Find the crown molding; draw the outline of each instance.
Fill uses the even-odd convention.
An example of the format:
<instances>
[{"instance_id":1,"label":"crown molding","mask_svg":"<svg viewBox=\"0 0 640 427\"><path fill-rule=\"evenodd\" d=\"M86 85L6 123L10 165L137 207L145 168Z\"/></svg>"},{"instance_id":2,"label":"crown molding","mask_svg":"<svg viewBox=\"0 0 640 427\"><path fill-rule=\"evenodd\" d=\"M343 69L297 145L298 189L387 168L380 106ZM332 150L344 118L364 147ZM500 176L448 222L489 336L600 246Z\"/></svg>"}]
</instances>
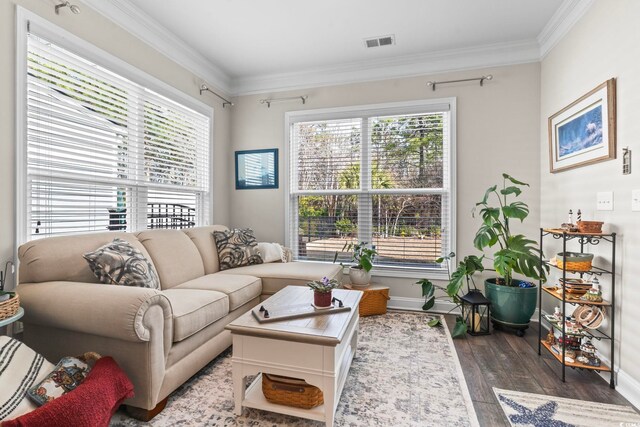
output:
<instances>
[{"instance_id":1,"label":"crown molding","mask_svg":"<svg viewBox=\"0 0 640 427\"><path fill-rule=\"evenodd\" d=\"M432 52L424 54L349 63L290 72L233 77L228 74L136 6L129 0L83 0L87 5L163 54L180 64L227 96L235 96L365 82L491 67L521 64L541 61L548 53L570 30L593 4L595 0L564 0L536 39L509 42Z\"/></svg>"},{"instance_id":2,"label":"crown molding","mask_svg":"<svg viewBox=\"0 0 640 427\"><path fill-rule=\"evenodd\" d=\"M279 73L256 76L240 77L233 79L232 90L235 96L335 85L417 76L430 74L535 62L539 61L539 46L536 40L526 40L524 41L510 42L456 49L409 56L388 58L364 62L357 62L286 73Z\"/></svg>"},{"instance_id":3,"label":"crown molding","mask_svg":"<svg viewBox=\"0 0 640 427\"><path fill-rule=\"evenodd\" d=\"M137 7L129 0L82 0L85 4L129 32L161 53L184 67L206 82L210 86L216 88L228 97L231 93L231 78L220 68L205 58L198 52L159 23Z\"/></svg>"},{"instance_id":4,"label":"crown molding","mask_svg":"<svg viewBox=\"0 0 640 427\"><path fill-rule=\"evenodd\" d=\"M594 3L594 0L564 0L563 2L539 34L537 40L540 47L540 59L543 59L571 29L580 19Z\"/></svg>"}]
</instances>

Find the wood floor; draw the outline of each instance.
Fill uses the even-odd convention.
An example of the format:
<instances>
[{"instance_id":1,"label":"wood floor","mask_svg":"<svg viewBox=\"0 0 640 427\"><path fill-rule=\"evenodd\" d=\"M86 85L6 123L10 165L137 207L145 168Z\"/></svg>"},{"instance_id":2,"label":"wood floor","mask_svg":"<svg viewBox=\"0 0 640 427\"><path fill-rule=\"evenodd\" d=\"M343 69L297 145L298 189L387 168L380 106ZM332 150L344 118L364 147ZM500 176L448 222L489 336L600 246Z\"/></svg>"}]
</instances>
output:
<instances>
[{"instance_id":1,"label":"wood floor","mask_svg":"<svg viewBox=\"0 0 640 427\"><path fill-rule=\"evenodd\" d=\"M491 387L614 404L632 405L615 390L610 389L609 384L594 372L566 369L566 383L561 382L561 365L543 348L542 356L537 355L538 324L533 322L523 338L517 337L514 332L494 331L490 336L468 337L454 340L455 346L478 418L481 426L500 427L509 425ZM447 322L450 329L455 322L453 316L447 316Z\"/></svg>"}]
</instances>

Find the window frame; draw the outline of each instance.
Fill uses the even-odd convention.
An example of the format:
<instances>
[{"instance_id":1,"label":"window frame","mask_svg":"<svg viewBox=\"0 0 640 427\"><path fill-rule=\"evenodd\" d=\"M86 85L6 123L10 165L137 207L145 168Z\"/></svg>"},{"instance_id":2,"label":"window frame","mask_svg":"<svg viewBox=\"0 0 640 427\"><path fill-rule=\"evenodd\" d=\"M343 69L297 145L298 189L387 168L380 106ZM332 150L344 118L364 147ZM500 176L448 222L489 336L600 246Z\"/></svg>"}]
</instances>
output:
<instances>
[{"instance_id":1,"label":"window frame","mask_svg":"<svg viewBox=\"0 0 640 427\"><path fill-rule=\"evenodd\" d=\"M449 163L447 179L450 185L449 192L432 192L432 194L449 194L449 222L450 232L447 237L447 246L449 251L455 251L456 235L456 97L429 99L413 101L375 104L307 110L289 111L285 113L284 128L284 162L285 166L283 175L285 198L285 242L297 253L296 249L297 241L292 241L291 221L296 219L292 217L291 206L293 197L297 197L297 193L291 194L291 177L293 172L291 168L291 133L292 125L298 122L342 119L355 117L367 119L374 116L437 112L448 106L449 116ZM371 273L376 276L392 277L448 279L446 269L441 269L426 267L419 267L385 266L375 265ZM378 190L368 191L364 189L356 190L340 190L340 194L388 194L413 193L411 189ZM428 190L419 190L424 194L429 194ZM367 140L362 143L369 149ZM307 261L321 263L324 261ZM329 193L336 194L335 190Z\"/></svg>"},{"instance_id":2,"label":"window frame","mask_svg":"<svg viewBox=\"0 0 640 427\"><path fill-rule=\"evenodd\" d=\"M17 260L17 248L29 240L28 193L27 160L27 78L28 34L31 33L41 37L139 85L171 100L187 107L209 118L209 163L208 192L203 199L208 206L202 217L203 224L213 224L214 182L213 178L214 150L214 108L130 64L112 54L73 34L20 6L16 6L16 132L15 169L16 178L15 211L15 256Z\"/></svg>"}]
</instances>

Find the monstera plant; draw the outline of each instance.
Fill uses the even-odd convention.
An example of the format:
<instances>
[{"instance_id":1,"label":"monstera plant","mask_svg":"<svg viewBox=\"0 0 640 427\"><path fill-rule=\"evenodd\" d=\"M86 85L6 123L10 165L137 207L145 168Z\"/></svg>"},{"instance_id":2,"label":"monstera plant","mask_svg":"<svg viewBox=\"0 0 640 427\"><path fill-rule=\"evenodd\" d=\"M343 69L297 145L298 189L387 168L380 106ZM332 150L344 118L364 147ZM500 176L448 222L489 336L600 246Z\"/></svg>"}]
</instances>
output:
<instances>
[{"instance_id":1,"label":"monstera plant","mask_svg":"<svg viewBox=\"0 0 640 427\"><path fill-rule=\"evenodd\" d=\"M485 280L486 297L492 302L492 319L495 325L509 326L518 330L518 335L523 335L536 306L536 285L530 282L514 280L514 272L527 278L544 281L549 268L541 261L541 253L536 242L521 234L515 234L512 230L512 222L517 221L523 222L529 216L529 208L527 204L517 199L529 185L503 172L503 180L501 188L495 185L487 189L482 200L476 204L474 215L478 214L482 218L482 223L476 234L473 242L475 247L482 251L492 248L497 249L493 255L493 266L499 277Z\"/></svg>"}]
</instances>

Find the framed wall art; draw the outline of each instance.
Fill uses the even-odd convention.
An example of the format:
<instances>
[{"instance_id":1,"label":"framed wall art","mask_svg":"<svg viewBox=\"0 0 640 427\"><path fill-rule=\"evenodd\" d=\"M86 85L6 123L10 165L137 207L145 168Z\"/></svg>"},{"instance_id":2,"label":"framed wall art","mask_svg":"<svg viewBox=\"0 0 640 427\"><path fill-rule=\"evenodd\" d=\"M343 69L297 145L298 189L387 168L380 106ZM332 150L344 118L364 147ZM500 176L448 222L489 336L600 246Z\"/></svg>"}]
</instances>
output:
<instances>
[{"instance_id":1,"label":"framed wall art","mask_svg":"<svg viewBox=\"0 0 640 427\"><path fill-rule=\"evenodd\" d=\"M610 79L592 90L549 118L548 123L549 128L550 172L555 173L599 162L616 158L616 90L615 79Z\"/></svg>"},{"instance_id":2,"label":"framed wall art","mask_svg":"<svg viewBox=\"0 0 640 427\"><path fill-rule=\"evenodd\" d=\"M235 151L235 173L236 189L273 189L278 188L278 149L260 149L256 150Z\"/></svg>"}]
</instances>

